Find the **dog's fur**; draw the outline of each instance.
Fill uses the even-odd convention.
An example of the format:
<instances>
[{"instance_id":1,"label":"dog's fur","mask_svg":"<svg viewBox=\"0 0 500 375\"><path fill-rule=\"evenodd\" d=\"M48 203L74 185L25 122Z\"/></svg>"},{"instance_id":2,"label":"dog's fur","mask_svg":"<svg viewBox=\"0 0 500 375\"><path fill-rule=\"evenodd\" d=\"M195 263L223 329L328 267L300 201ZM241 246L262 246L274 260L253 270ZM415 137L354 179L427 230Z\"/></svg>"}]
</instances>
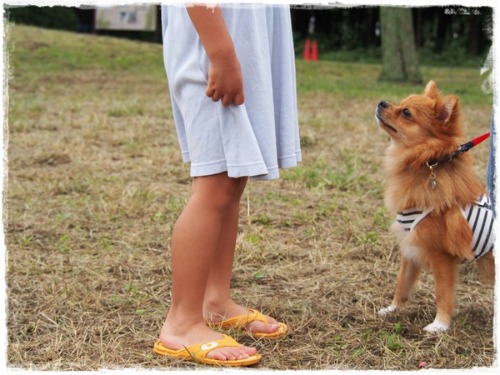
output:
<instances>
[{"instance_id":1,"label":"dog's fur","mask_svg":"<svg viewBox=\"0 0 500 375\"><path fill-rule=\"evenodd\" d=\"M402 306L408 299L422 267L428 265L434 277L437 312L435 320L424 328L428 332L446 331L449 327L454 309L458 265L465 260L475 259L471 249L472 232L460 209L472 203L486 191L474 174L470 152L464 153L453 160L440 163L434 169L436 185L433 190L430 180L431 171L425 163L451 154L465 141L461 127L458 96L441 96L434 81L429 81L422 95L411 95L397 104L381 101L376 108L376 118L380 126L390 137L390 144L386 150L385 157L386 178L385 205L393 213L416 207L434 209L410 232L404 232L396 221L391 229L395 232L401 252L401 266L394 297L391 305L379 311L380 316L385 316ZM494 284L494 261L492 251L477 260L483 283Z\"/></svg>"}]
</instances>

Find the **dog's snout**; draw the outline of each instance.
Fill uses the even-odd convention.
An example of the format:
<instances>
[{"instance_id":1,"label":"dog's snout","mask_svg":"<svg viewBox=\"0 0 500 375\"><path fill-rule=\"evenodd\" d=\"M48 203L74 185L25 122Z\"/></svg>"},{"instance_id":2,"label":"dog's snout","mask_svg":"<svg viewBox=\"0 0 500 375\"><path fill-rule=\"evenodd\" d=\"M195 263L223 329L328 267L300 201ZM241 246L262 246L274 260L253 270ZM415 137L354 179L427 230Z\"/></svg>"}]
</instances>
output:
<instances>
[{"instance_id":1,"label":"dog's snout","mask_svg":"<svg viewBox=\"0 0 500 375\"><path fill-rule=\"evenodd\" d=\"M384 108L382 109L388 108L389 105L388 104L386 101L380 101L378 104L378 108Z\"/></svg>"}]
</instances>

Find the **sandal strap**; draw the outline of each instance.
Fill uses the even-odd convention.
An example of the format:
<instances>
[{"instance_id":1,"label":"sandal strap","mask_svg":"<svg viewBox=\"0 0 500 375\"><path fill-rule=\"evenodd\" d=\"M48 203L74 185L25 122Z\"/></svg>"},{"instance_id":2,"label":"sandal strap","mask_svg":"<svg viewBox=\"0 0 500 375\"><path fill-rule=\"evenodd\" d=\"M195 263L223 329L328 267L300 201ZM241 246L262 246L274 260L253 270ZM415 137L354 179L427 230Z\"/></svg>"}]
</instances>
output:
<instances>
[{"instance_id":1,"label":"sandal strap","mask_svg":"<svg viewBox=\"0 0 500 375\"><path fill-rule=\"evenodd\" d=\"M223 328L227 329L228 328L244 329L247 324L255 321L259 321L264 323L268 322L267 318L261 313L258 311L250 308L248 314L243 314L223 321L219 323L214 323L215 325L219 325Z\"/></svg>"},{"instance_id":2,"label":"sandal strap","mask_svg":"<svg viewBox=\"0 0 500 375\"><path fill-rule=\"evenodd\" d=\"M193 359L205 359L209 352L217 348L228 347L238 347L241 345L235 340L229 336L224 334L222 339L214 341L198 344L196 344L186 348L185 349Z\"/></svg>"}]
</instances>

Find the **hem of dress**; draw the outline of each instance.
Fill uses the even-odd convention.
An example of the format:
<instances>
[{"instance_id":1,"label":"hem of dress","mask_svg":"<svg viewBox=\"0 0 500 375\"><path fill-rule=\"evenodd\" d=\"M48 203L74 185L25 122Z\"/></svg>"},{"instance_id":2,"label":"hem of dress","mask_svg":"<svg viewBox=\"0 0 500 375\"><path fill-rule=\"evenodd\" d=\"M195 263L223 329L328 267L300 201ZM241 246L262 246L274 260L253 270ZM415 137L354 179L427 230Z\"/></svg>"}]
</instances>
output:
<instances>
[{"instance_id":1,"label":"hem of dress","mask_svg":"<svg viewBox=\"0 0 500 375\"><path fill-rule=\"evenodd\" d=\"M264 175L268 173L268 169L263 162L259 162L246 165L231 166L226 164L225 160L221 161L208 164L197 164L195 165L191 164L191 171L190 173L191 177L196 177L207 176L227 172L228 176L232 178L247 177L251 177L260 175Z\"/></svg>"},{"instance_id":2,"label":"hem of dress","mask_svg":"<svg viewBox=\"0 0 500 375\"><path fill-rule=\"evenodd\" d=\"M266 167L265 163L260 161L243 165L228 165L225 160L221 160L208 163L195 164L191 163L190 173L191 177L199 177L213 175L226 172L230 178L235 178L248 177L254 180L272 180L280 178L279 169L286 169L296 167L298 163L302 161L301 151L299 150L293 155L280 158L278 165L274 165L270 167ZM187 156L184 160L186 162L191 162Z\"/></svg>"},{"instance_id":3,"label":"hem of dress","mask_svg":"<svg viewBox=\"0 0 500 375\"><path fill-rule=\"evenodd\" d=\"M294 167L298 164L297 163L302 161L301 151L297 151L295 154L279 158L279 164L280 168L287 168Z\"/></svg>"}]
</instances>

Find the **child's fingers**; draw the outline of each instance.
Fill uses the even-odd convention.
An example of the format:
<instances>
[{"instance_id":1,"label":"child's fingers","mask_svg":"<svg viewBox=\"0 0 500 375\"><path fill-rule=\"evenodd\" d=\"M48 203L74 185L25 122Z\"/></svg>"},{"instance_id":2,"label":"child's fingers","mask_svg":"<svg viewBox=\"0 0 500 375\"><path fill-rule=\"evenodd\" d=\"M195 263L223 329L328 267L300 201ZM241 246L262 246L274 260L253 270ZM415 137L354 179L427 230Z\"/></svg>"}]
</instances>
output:
<instances>
[{"instance_id":1,"label":"child's fingers","mask_svg":"<svg viewBox=\"0 0 500 375\"><path fill-rule=\"evenodd\" d=\"M223 97L221 101L224 106L227 106L231 104L232 100L230 95L227 95L223 96Z\"/></svg>"},{"instance_id":2,"label":"child's fingers","mask_svg":"<svg viewBox=\"0 0 500 375\"><path fill-rule=\"evenodd\" d=\"M225 106L227 106L233 103L236 105L240 105L244 103L244 94L242 93L232 94L232 93L221 95L217 90L213 89L207 89L206 92L207 97L209 97L215 102L221 100L222 104Z\"/></svg>"},{"instance_id":3,"label":"child's fingers","mask_svg":"<svg viewBox=\"0 0 500 375\"><path fill-rule=\"evenodd\" d=\"M231 104L239 105L243 104L244 100L244 95L239 93L235 95L233 94L227 94L223 96L221 101L224 106L227 106Z\"/></svg>"},{"instance_id":4,"label":"child's fingers","mask_svg":"<svg viewBox=\"0 0 500 375\"><path fill-rule=\"evenodd\" d=\"M206 92L206 96L211 98L214 94L215 93L215 89L211 88L212 87L207 86Z\"/></svg>"},{"instance_id":5,"label":"child's fingers","mask_svg":"<svg viewBox=\"0 0 500 375\"><path fill-rule=\"evenodd\" d=\"M221 96L218 92L216 92L211 96L213 97L211 97L214 102L215 102L219 101L222 97Z\"/></svg>"},{"instance_id":6,"label":"child's fingers","mask_svg":"<svg viewBox=\"0 0 500 375\"><path fill-rule=\"evenodd\" d=\"M222 97L217 90L211 88L207 88L206 93L207 97L209 97L215 102L219 101L221 98Z\"/></svg>"},{"instance_id":7,"label":"child's fingers","mask_svg":"<svg viewBox=\"0 0 500 375\"><path fill-rule=\"evenodd\" d=\"M216 102L216 101L220 100L222 96L219 92L219 91L214 88L207 87L206 93L207 97L213 98L211 99Z\"/></svg>"},{"instance_id":8,"label":"child's fingers","mask_svg":"<svg viewBox=\"0 0 500 375\"><path fill-rule=\"evenodd\" d=\"M241 88L217 88L213 83L209 82L206 88L206 96L211 98L215 102L220 100L225 107L233 103L236 105L240 105L244 103L244 94Z\"/></svg>"},{"instance_id":9,"label":"child's fingers","mask_svg":"<svg viewBox=\"0 0 500 375\"><path fill-rule=\"evenodd\" d=\"M237 94L236 94L233 100L234 104L238 105L242 105L244 102L244 95L243 93L239 93Z\"/></svg>"}]
</instances>

